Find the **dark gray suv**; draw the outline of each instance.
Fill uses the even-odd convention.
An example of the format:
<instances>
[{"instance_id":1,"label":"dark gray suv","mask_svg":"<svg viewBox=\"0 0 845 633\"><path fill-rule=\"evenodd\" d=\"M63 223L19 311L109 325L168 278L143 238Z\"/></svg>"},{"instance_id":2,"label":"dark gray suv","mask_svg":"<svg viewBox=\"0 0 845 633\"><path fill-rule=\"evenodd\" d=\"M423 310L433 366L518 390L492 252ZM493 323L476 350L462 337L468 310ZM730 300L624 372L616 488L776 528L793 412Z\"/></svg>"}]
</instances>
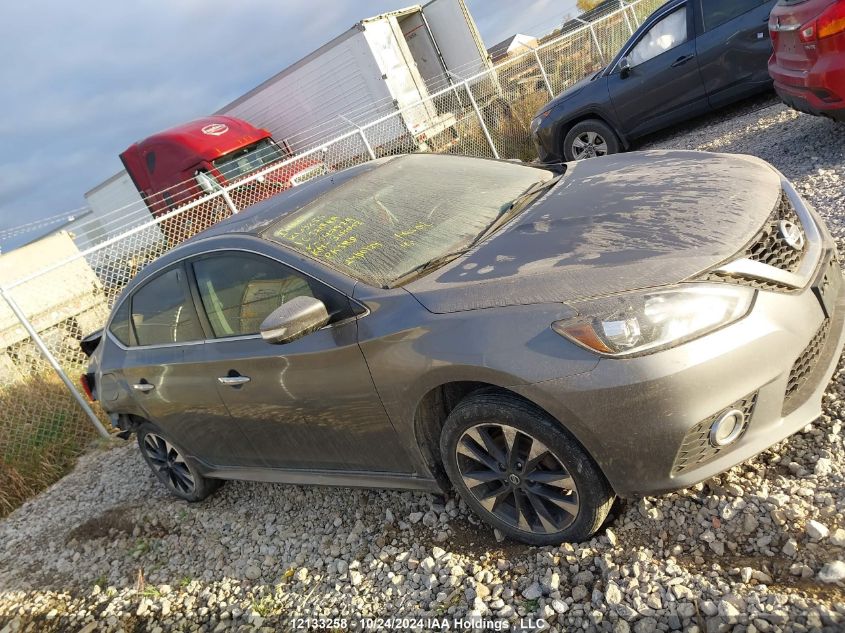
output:
<instances>
[{"instance_id":1,"label":"dark gray suv","mask_svg":"<svg viewBox=\"0 0 845 633\"><path fill-rule=\"evenodd\" d=\"M843 345L841 274L833 242L819 217L772 166L750 157L688 152L648 152L571 163L554 170L458 156L412 155L382 159L317 179L227 220L169 252L137 275L118 300L102 336L87 340L93 352L87 381L124 436L135 431L142 454L158 478L175 494L190 501L204 498L224 479L441 490L452 486L483 519L512 537L536 544L585 539L600 527L615 495L632 497L687 487L749 458L813 421Z\"/></svg>"}]
</instances>

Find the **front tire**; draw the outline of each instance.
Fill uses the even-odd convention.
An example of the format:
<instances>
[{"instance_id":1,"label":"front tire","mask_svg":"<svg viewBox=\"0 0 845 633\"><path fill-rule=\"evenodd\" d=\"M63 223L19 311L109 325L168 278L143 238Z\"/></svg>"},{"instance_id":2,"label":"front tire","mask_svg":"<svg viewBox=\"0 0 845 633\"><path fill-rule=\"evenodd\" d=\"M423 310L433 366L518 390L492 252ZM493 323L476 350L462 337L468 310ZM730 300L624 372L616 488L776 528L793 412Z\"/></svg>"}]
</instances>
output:
<instances>
[{"instance_id":1,"label":"front tire","mask_svg":"<svg viewBox=\"0 0 845 633\"><path fill-rule=\"evenodd\" d=\"M589 119L578 123L571 128L564 138L563 149L564 155L567 161L572 161L604 156L619 153L620 149L620 141L615 132L603 121L596 119Z\"/></svg>"},{"instance_id":2,"label":"front tire","mask_svg":"<svg viewBox=\"0 0 845 633\"><path fill-rule=\"evenodd\" d=\"M143 422L136 431L139 448L144 459L159 481L174 495L190 502L195 502L206 498L222 485L222 481L203 477L181 449L160 429L151 423Z\"/></svg>"},{"instance_id":3,"label":"front tire","mask_svg":"<svg viewBox=\"0 0 845 633\"><path fill-rule=\"evenodd\" d=\"M549 415L533 405L508 394L483 391L467 397L454 408L445 422L440 441L441 457L450 480L465 502L487 523L509 537L533 545L552 545L567 541L576 542L588 539L597 531L607 516L615 496L602 473L574 437Z\"/></svg>"}]
</instances>

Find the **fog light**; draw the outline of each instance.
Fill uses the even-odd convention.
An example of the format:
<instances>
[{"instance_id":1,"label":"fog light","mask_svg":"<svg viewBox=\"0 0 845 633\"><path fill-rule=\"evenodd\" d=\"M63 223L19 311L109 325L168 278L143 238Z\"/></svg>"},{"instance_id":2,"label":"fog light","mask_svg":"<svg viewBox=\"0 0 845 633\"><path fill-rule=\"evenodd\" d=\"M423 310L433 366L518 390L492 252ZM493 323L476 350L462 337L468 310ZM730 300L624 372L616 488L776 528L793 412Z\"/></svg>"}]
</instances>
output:
<instances>
[{"instance_id":1,"label":"fog light","mask_svg":"<svg viewBox=\"0 0 845 633\"><path fill-rule=\"evenodd\" d=\"M721 414L715 422L711 425L710 434L710 443L715 447L723 447L729 445L737 440L742 433L745 427L745 416L742 411L735 409Z\"/></svg>"}]
</instances>

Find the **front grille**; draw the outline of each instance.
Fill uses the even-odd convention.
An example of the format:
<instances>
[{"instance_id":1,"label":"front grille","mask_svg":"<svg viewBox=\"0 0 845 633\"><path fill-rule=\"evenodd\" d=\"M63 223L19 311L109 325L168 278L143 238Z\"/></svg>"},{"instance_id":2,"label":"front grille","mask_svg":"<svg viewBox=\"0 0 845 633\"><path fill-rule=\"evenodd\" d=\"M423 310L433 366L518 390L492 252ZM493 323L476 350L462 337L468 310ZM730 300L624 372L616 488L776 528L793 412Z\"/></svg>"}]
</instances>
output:
<instances>
[{"instance_id":1,"label":"front grille","mask_svg":"<svg viewBox=\"0 0 845 633\"><path fill-rule=\"evenodd\" d=\"M830 319L826 319L822 325L795 362L789 374L783 407L784 415L794 410L796 399L799 395L802 388L810 377L821 353L825 346L830 329Z\"/></svg>"},{"instance_id":2,"label":"front grille","mask_svg":"<svg viewBox=\"0 0 845 633\"><path fill-rule=\"evenodd\" d=\"M726 409L713 416L702 421L689 430L676 456L672 471L673 476L703 464L713 459L723 450L729 447L714 447L709 440L711 426L723 412L734 409L742 411L745 416L746 431L750 422L757 399L757 391L736 402Z\"/></svg>"},{"instance_id":3,"label":"front grille","mask_svg":"<svg viewBox=\"0 0 845 633\"><path fill-rule=\"evenodd\" d=\"M710 281L728 283L747 286L761 290L786 293L791 292L796 292L800 290L784 284L775 281L750 278L724 273L714 272L706 274L700 278L703 281Z\"/></svg>"},{"instance_id":4,"label":"front grille","mask_svg":"<svg viewBox=\"0 0 845 633\"><path fill-rule=\"evenodd\" d=\"M803 258L804 250L798 251L791 247L781 235L779 229L779 222L788 221L800 227L801 223L790 200L785 192L782 192L778 204L762 229L751 243L745 250L744 257L748 259L769 265L790 272L795 272L799 267Z\"/></svg>"},{"instance_id":5,"label":"front grille","mask_svg":"<svg viewBox=\"0 0 845 633\"><path fill-rule=\"evenodd\" d=\"M737 259L747 259L765 264L793 273L797 271L800 266L807 248L798 251L792 248L780 234L779 225L780 221L788 221L798 226L802 226L793 205L785 191L782 191L778 203L764 225L747 247L737 254ZM775 281L758 279L714 271L700 276L701 281L713 281L746 285L757 289L778 292L791 292L797 289Z\"/></svg>"}]
</instances>

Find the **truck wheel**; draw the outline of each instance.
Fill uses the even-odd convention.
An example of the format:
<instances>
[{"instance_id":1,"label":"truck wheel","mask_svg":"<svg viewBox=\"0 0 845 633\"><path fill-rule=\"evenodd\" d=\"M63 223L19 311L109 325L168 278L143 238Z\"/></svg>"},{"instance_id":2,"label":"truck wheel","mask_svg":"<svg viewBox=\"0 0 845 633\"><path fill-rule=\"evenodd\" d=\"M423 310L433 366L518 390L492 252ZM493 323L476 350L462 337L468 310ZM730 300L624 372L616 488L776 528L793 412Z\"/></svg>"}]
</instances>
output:
<instances>
[{"instance_id":1,"label":"truck wheel","mask_svg":"<svg viewBox=\"0 0 845 633\"><path fill-rule=\"evenodd\" d=\"M549 415L527 402L506 394L483 391L467 397L454 408L445 422L440 441L441 455L447 475L463 499L483 520L509 537L533 545L548 545L586 540L596 532L607 516L615 495L602 473L574 437Z\"/></svg>"},{"instance_id":2,"label":"truck wheel","mask_svg":"<svg viewBox=\"0 0 845 633\"><path fill-rule=\"evenodd\" d=\"M578 123L570 129L565 137L563 147L564 155L567 161L579 160L614 154L620 152L620 142L614 131L603 121L596 119L590 119Z\"/></svg>"},{"instance_id":3,"label":"truck wheel","mask_svg":"<svg viewBox=\"0 0 845 633\"><path fill-rule=\"evenodd\" d=\"M220 480L206 478L199 474L194 465L185 457L185 453L171 441L163 431L151 423L143 422L136 431L138 444L145 461L162 484L174 495L191 502L199 501L207 497L219 488L224 483Z\"/></svg>"}]
</instances>

